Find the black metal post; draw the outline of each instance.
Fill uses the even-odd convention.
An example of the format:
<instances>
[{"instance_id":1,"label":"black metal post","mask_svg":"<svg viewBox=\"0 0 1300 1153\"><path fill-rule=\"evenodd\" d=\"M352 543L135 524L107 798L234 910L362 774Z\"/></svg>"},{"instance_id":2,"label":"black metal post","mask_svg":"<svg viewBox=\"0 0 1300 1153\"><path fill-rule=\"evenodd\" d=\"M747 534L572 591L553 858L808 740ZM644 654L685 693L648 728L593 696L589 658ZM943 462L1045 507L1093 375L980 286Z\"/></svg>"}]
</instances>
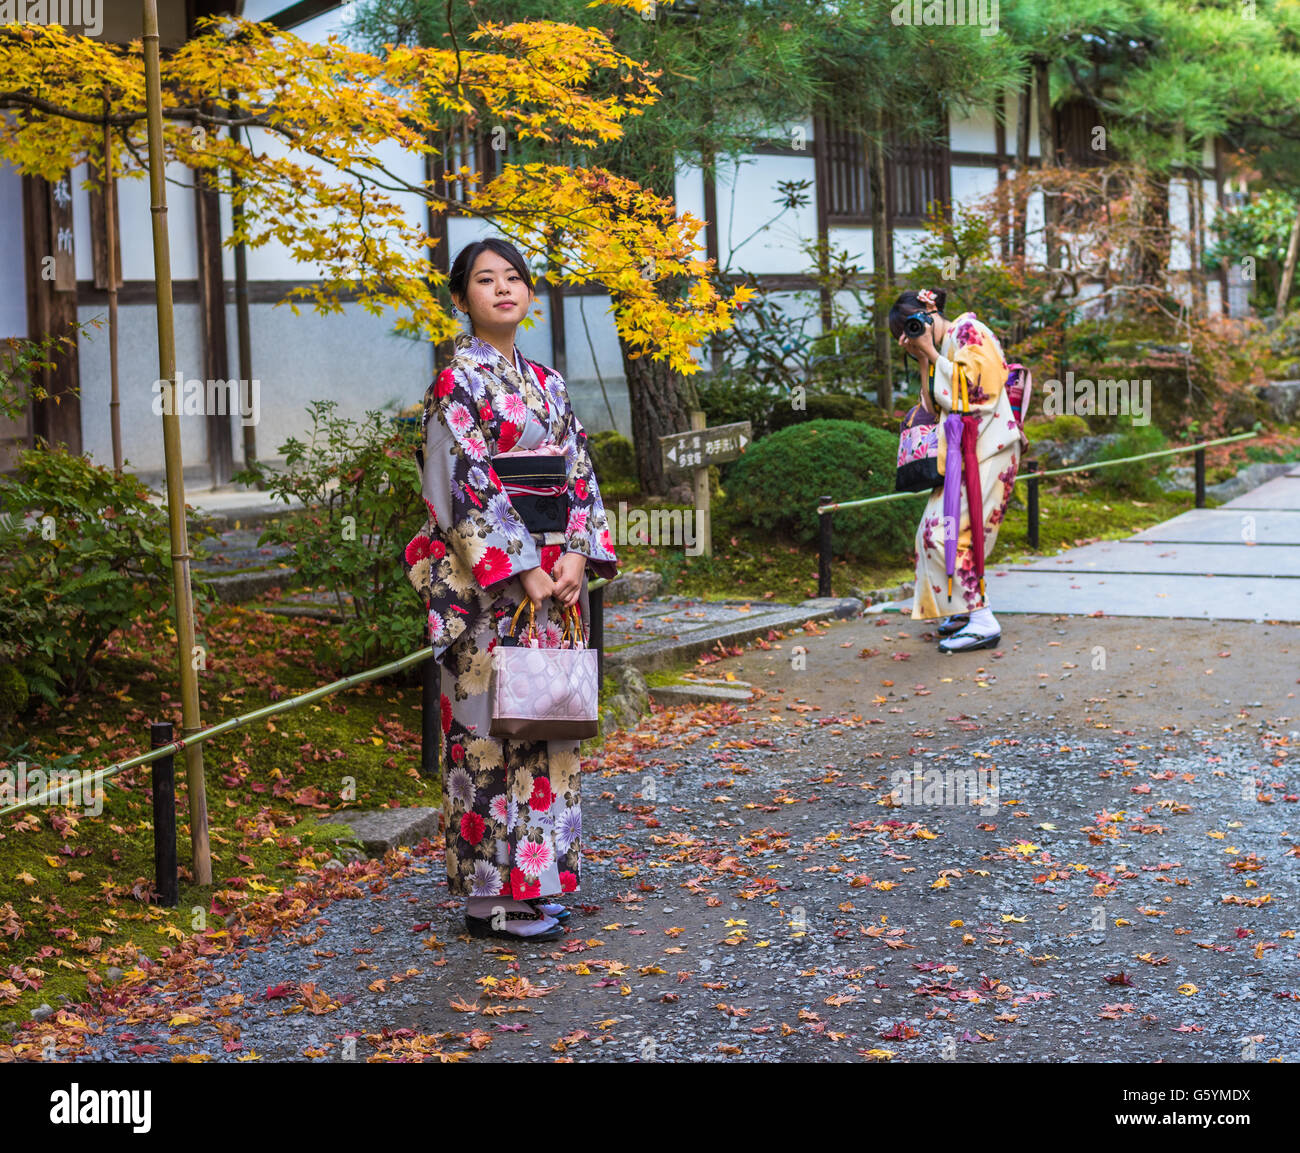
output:
<instances>
[{"instance_id":1,"label":"black metal post","mask_svg":"<svg viewBox=\"0 0 1300 1153\"><path fill-rule=\"evenodd\" d=\"M1027 533L1029 547L1035 549L1039 548L1039 481L1034 475L1039 471L1037 459L1032 459L1027 462L1028 476L1027 484L1028 488L1027 497L1028 518Z\"/></svg>"},{"instance_id":2,"label":"black metal post","mask_svg":"<svg viewBox=\"0 0 1300 1153\"><path fill-rule=\"evenodd\" d=\"M440 687L440 666L437 660L430 658L421 665L422 702L421 706L422 718L421 775L427 778L438 778L439 770L441 730Z\"/></svg>"},{"instance_id":3,"label":"black metal post","mask_svg":"<svg viewBox=\"0 0 1300 1153\"><path fill-rule=\"evenodd\" d=\"M1203 447L1197 449L1194 455L1195 479L1195 508L1202 509L1206 507L1206 500L1205 449Z\"/></svg>"},{"instance_id":4,"label":"black metal post","mask_svg":"<svg viewBox=\"0 0 1300 1153\"><path fill-rule=\"evenodd\" d=\"M174 761L174 755L170 754L151 761L154 841L155 879L159 905L175 908L179 902L176 828ZM151 748L157 748L171 744L174 739L172 722L155 722L150 725Z\"/></svg>"},{"instance_id":5,"label":"black metal post","mask_svg":"<svg viewBox=\"0 0 1300 1153\"><path fill-rule=\"evenodd\" d=\"M818 593L819 597L832 597L831 565L832 547L832 513L828 511L819 514L819 538ZM821 504L830 504L833 499L830 495L825 495L821 497Z\"/></svg>"},{"instance_id":6,"label":"black metal post","mask_svg":"<svg viewBox=\"0 0 1300 1153\"><path fill-rule=\"evenodd\" d=\"M603 606L604 584L593 589L589 588L590 633L589 640L590 646L596 649L598 662L598 685L603 685L604 645L604 617Z\"/></svg>"}]
</instances>

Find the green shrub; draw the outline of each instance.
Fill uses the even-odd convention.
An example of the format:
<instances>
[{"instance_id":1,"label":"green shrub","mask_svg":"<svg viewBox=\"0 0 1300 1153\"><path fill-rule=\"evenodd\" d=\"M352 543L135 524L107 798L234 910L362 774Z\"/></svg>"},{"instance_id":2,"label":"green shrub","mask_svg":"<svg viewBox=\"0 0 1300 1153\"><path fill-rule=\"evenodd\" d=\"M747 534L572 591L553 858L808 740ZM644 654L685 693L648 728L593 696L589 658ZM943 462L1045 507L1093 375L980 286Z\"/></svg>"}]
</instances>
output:
<instances>
[{"instance_id":1,"label":"green shrub","mask_svg":"<svg viewBox=\"0 0 1300 1153\"><path fill-rule=\"evenodd\" d=\"M171 553L166 512L149 500L149 491L128 471L117 477L112 470L63 450L35 449L20 453L16 475L0 490L0 662L15 664L34 695L57 704L59 687L74 693L97 683L94 664L115 632L166 609L171 601ZM206 534L200 526L191 533L192 543Z\"/></svg>"},{"instance_id":2,"label":"green shrub","mask_svg":"<svg viewBox=\"0 0 1300 1153\"><path fill-rule=\"evenodd\" d=\"M622 482L636 482L638 478L633 443L615 429L587 435L588 452L596 475L597 484L603 489L607 486L615 486Z\"/></svg>"},{"instance_id":3,"label":"green shrub","mask_svg":"<svg viewBox=\"0 0 1300 1153\"><path fill-rule=\"evenodd\" d=\"M1155 477L1176 458L1169 457L1137 462L1104 469L1092 474L1099 489L1129 498L1149 500L1162 495ZM1161 450L1168 447L1166 436L1154 425L1131 427L1098 454L1097 463Z\"/></svg>"},{"instance_id":4,"label":"green shrub","mask_svg":"<svg viewBox=\"0 0 1300 1153\"><path fill-rule=\"evenodd\" d=\"M1043 441L1071 441L1090 435L1088 422L1082 417L1074 415L1063 415L1044 421L1032 421L1026 424L1025 431L1031 445Z\"/></svg>"},{"instance_id":5,"label":"green shrub","mask_svg":"<svg viewBox=\"0 0 1300 1153\"><path fill-rule=\"evenodd\" d=\"M743 374L723 373L706 379L697 385L697 394L708 425L712 426L750 421L755 438L765 435L770 429L769 422L775 409L788 406L788 392L755 380Z\"/></svg>"},{"instance_id":6,"label":"green shrub","mask_svg":"<svg viewBox=\"0 0 1300 1153\"><path fill-rule=\"evenodd\" d=\"M800 543L814 545L819 527L816 507L825 493L844 501L893 492L897 457L897 435L858 422L841 420L813 420L785 428L755 442L727 473L726 488L737 515L763 531L787 533ZM838 556L883 559L905 555L912 546L921 503L919 499L897 501L836 513L833 518L834 553Z\"/></svg>"},{"instance_id":7,"label":"green shrub","mask_svg":"<svg viewBox=\"0 0 1300 1153\"><path fill-rule=\"evenodd\" d=\"M308 443L292 437L277 449L286 458L284 471L271 471L260 462L234 476L238 484L262 483L279 500L300 499L305 507L301 513L268 524L258 542L289 545L301 581L333 593L343 620L337 627L340 666L344 671L407 654L423 642L424 618L401 563L403 548L427 518L413 454L420 442L418 421L391 421L378 411L368 411L360 422L335 416L336 401L318 401L306 405L313 424Z\"/></svg>"},{"instance_id":8,"label":"green shrub","mask_svg":"<svg viewBox=\"0 0 1300 1153\"><path fill-rule=\"evenodd\" d=\"M805 409L799 410L785 404L773 409L768 426L773 431L814 420L845 420L869 424L879 428L896 430L897 422L891 414L886 414L874 403L861 397L844 393L809 393L805 399Z\"/></svg>"},{"instance_id":9,"label":"green shrub","mask_svg":"<svg viewBox=\"0 0 1300 1153\"><path fill-rule=\"evenodd\" d=\"M14 664L0 665L0 738L6 734L10 722L25 710L29 700L29 692L26 681Z\"/></svg>"}]
</instances>

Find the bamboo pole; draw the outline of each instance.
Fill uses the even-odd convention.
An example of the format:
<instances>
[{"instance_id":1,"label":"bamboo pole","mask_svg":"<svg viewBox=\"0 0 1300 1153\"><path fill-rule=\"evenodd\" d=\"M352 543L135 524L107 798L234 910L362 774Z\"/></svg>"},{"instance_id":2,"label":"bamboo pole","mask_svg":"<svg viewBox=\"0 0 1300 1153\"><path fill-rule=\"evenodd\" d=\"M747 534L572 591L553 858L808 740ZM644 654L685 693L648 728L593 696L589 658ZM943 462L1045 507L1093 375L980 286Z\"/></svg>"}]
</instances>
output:
<instances>
[{"instance_id":1,"label":"bamboo pole","mask_svg":"<svg viewBox=\"0 0 1300 1153\"><path fill-rule=\"evenodd\" d=\"M1122 458L1017 475L1011 483L1099 470L1130 463L1193 452L1199 452L1205 448L1257 438L1260 434L1254 431L1201 442L1197 444L1150 452ZM929 490L918 492L898 492L855 500L820 504L816 508L817 514L918 497L927 497L933 494Z\"/></svg>"},{"instance_id":2,"label":"bamboo pole","mask_svg":"<svg viewBox=\"0 0 1300 1153\"><path fill-rule=\"evenodd\" d=\"M105 108L104 141L104 192L107 283L109 310L109 346L111 387L110 400L110 418L114 473L120 477L123 467L123 458L120 407L118 348L118 285L116 271L117 263L116 208L112 150L112 131L110 122L111 96L109 85L105 84L103 89Z\"/></svg>"},{"instance_id":3,"label":"bamboo pole","mask_svg":"<svg viewBox=\"0 0 1300 1153\"><path fill-rule=\"evenodd\" d=\"M266 719L323 699L342 690L384 677L430 660L433 655L431 647L427 646L383 665L353 674L294 697L286 698L225 720L179 740L172 741L79 778L81 788L98 787L111 777L124 770L152 762L259 720ZM45 803L60 796L66 786L61 781L49 785L35 796L27 797L0 810L0 816ZM587 583L588 592L596 592L611 582L609 578L594 578ZM596 638L597 620L593 606L592 637ZM590 647L601 648L599 640L593 639Z\"/></svg>"},{"instance_id":4,"label":"bamboo pole","mask_svg":"<svg viewBox=\"0 0 1300 1153\"><path fill-rule=\"evenodd\" d=\"M143 37L146 89L149 163L158 326L160 378L166 402L162 416L173 574L173 588L182 701L182 739L186 739L201 730L197 671L192 661L195 633L186 519L179 419L180 396L176 390L173 300L166 205L157 0L143 0ZM185 746L194 883L210 886L212 878L202 746L196 743Z\"/></svg>"}]
</instances>

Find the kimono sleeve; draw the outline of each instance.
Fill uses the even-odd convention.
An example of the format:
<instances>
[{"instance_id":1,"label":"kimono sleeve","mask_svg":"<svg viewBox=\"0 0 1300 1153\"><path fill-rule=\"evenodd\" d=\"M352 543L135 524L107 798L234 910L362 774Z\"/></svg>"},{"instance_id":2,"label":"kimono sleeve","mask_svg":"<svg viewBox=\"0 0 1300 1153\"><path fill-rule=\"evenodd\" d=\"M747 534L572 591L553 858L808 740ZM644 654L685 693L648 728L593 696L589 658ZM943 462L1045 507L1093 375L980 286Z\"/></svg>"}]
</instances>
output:
<instances>
[{"instance_id":1,"label":"kimono sleeve","mask_svg":"<svg viewBox=\"0 0 1300 1153\"><path fill-rule=\"evenodd\" d=\"M964 316L955 323L953 331L955 350L952 358L940 355L934 365L933 395L936 403L947 412L954 409L954 375L956 366L960 365L966 376L971 413L993 413L1006 382L1007 371L1001 351L991 331L970 316Z\"/></svg>"},{"instance_id":2,"label":"kimono sleeve","mask_svg":"<svg viewBox=\"0 0 1300 1153\"><path fill-rule=\"evenodd\" d=\"M573 410L566 394L562 394L565 416L561 435L567 466L569 517L565 533L564 553L577 552L588 557L588 569L598 577L611 579L617 575L618 559L614 551L608 521L588 449L586 432Z\"/></svg>"},{"instance_id":3,"label":"kimono sleeve","mask_svg":"<svg viewBox=\"0 0 1300 1153\"><path fill-rule=\"evenodd\" d=\"M416 589L428 598L442 559L450 553L451 564L446 576L453 591L464 587L471 579L484 589L541 565L538 547L509 500L492 466L482 416L472 398L464 368L452 367L441 373L426 396L421 492L430 518L407 547L404 559L408 577Z\"/></svg>"}]
</instances>

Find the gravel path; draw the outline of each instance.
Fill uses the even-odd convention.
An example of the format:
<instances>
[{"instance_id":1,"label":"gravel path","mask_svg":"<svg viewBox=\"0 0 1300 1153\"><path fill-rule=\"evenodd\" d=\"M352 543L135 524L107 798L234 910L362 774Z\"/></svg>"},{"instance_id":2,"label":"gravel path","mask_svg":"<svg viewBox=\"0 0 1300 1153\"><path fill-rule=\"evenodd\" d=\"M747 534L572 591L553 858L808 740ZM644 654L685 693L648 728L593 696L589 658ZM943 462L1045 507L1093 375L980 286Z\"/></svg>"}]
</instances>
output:
<instances>
[{"instance_id":1,"label":"gravel path","mask_svg":"<svg viewBox=\"0 0 1300 1153\"><path fill-rule=\"evenodd\" d=\"M649 1060L1185 1061L1300 1060L1300 942L1295 938L1299 780L1285 757L1294 739L1295 629L1174 622L1146 634L1131 621L1020 619L1004 653L942 658L912 622L868 617L801 635L801 662L789 637L709 667L758 684L765 694L753 704L658 712L591 761L585 786L586 859L581 898L564 940L519 948L464 936L459 902L449 900L436 843L314 877L265 939L213 939L209 956L158 977L143 1000L128 974L123 1007L80 1011L98 1032L59 1027L58 1057L74 1060ZM948 771L994 770L975 798L890 792L916 765L931 788L957 781Z\"/></svg>"}]
</instances>

